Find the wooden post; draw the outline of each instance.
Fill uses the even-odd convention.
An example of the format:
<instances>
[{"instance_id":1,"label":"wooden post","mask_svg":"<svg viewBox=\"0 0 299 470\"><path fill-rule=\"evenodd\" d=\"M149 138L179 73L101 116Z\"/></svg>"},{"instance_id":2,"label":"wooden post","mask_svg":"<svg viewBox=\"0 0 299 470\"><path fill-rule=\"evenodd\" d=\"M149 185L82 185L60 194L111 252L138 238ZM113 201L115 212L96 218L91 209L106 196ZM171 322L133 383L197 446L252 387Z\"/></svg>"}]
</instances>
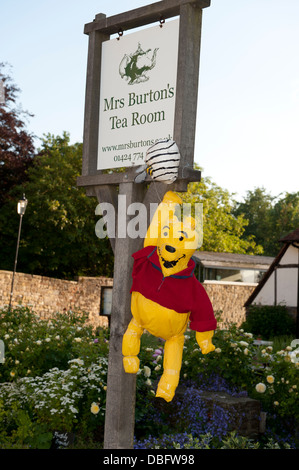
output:
<instances>
[{"instance_id":1,"label":"wooden post","mask_svg":"<svg viewBox=\"0 0 299 470\"><path fill-rule=\"evenodd\" d=\"M210 0L164 0L108 18L103 14L96 15L95 20L85 25L84 32L89 35L88 66L87 70L82 175L77 181L78 186L86 187L87 196L96 196L99 202L111 202L115 208L117 220L116 226L118 231L121 216L128 223L127 207L134 202L141 202L146 206L149 224L150 203L160 203L166 190L187 191L189 181L200 181L202 173L193 169L200 44L202 9L210 5ZM101 62L101 52L102 42L108 40L112 34L152 23L180 15L179 55L177 81L174 137L181 152L181 162L177 181L171 185L153 182L149 176L143 184L134 184L135 171L128 168L126 172L106 174L97 169L97 163ZM104 449L133 449L135 414L136 375L124 373L122 357L122 339L131 318L130 299L131 277L133 262L132 254L143 246L143 238L132 239L126 234L122 238L116 234L116 238L110 240L115 257L112 307L110 329L109 355L104 444ZM125 207L118 207L118 195L125 196Z\"/></svg>"},{"instance_id":2,"label":"wooden post","mask_svg":"<svg viewBox=\"0 0 299 470\"><path fill-rule=\"evenodd\" d=\"M129 449L133 447L133 443L135 416L135 400L136 378L136 374L126 374L123 369L122 352L122 338L124 333L131 318L130 300L131 276L133 261L132 255L136 250L136 241L127 236L124 238L117 237L115 240L115 259L113 283L113 289L112 308L110 328L108 374L106 404L105 435L104 442L104 448L109 449ZM132 183L124 183L119 185L119 194L126 196L125 200L126 206L121 208L122 213L121 216L125 216L123 210L127 211L128 205L142 199L143 186ZM117 228L119 224L118 219Z\"/></svg>"}]
</instances>

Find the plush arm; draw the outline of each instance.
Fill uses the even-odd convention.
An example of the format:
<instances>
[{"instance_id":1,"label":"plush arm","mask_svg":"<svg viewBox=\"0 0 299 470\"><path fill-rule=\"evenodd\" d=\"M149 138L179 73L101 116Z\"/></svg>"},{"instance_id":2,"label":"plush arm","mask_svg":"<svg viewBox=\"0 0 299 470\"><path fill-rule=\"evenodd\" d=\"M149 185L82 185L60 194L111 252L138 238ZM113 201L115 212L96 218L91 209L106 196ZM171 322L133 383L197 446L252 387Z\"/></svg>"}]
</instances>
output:
<instances>
[{"instance_id":1,"label":"plush arm","mask_svg":"<svg viewBox=\"0 0 299 470\"><path fill-rule=\"evenodd\" d=\"M212 343L212 339L214 332L212 329L211 331L201 332L196 332L196 340L198 344L201 349L202 354L206 354L210 352L215 350L215 346Z\"/></svg>"}]
</instances>

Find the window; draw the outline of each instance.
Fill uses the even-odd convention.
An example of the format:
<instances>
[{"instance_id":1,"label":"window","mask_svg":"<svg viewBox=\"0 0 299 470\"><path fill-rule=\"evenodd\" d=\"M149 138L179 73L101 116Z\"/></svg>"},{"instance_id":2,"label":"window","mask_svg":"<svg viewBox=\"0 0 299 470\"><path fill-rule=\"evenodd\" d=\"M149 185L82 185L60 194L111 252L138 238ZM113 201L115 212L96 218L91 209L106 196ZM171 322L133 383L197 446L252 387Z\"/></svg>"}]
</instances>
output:
<instances>
[{"instance_id":1,"label":"window","mask_svg":"<svg viewBox=\"0 0 299 470\"><path fill-rule=\"evenodd\" d=\"M261 278L263 274L263 271L251 269L243 269L221 268L211 268L207 267L202 270L203 278L202 280L211 280L231 282L257 283L258 283Z\"/></svg>"},{"instance_id":2,"label":"window","mask_svg":"<svg viewBox=\"0 0 299 470\"><path fill-rule=\"evenodd\" d=\"M100 315L108 316L108 318L111 314L112 300L112 290L113 290L112 286L107 286L109 287L102 287L101 290L101 298L100 311Z\"/></svg>"}]
</instances>

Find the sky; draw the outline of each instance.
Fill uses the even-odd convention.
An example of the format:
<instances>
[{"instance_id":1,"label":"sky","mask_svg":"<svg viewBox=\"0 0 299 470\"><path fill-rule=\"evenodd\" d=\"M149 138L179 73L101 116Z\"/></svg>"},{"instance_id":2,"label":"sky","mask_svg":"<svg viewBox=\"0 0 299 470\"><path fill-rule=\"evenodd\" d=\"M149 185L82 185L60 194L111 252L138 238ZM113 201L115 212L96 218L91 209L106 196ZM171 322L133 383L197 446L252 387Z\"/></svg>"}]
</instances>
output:
<instances>
[{"instance_id":1,"label":"sky","mask_svg":"<svg viewBox=\"0 0 299 470\"><path fill-rule=\"evenodd\" d=\"M299 190L299 0L211 0L211 6L203 10L195 150L194 161L202 167L202 176L211 178L214 183L234 194L235 199L241 201L249 191L262 187L273 196ZM63 131L69 132L71 143L83 142L83 128L88 38L83 32L85 24L91 22L97 13L104 13L107 17L153 3L149 0L1 0L0 61L11 64L11 75L21 91L19 100L23 108L34 114L27 124L27 129L36 136L37 147L41 145L40 138L45 134L61 135Z\"/></svg>"}]
</instances>

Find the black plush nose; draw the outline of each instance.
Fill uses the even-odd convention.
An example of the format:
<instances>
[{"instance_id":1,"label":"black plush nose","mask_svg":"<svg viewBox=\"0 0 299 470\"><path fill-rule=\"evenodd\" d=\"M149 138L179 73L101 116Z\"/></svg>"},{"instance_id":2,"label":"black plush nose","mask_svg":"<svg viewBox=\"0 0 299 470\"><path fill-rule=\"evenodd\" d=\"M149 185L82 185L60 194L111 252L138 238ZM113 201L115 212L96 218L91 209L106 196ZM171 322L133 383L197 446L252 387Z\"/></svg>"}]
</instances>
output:
<instances>
[{"instance_id":1,"label":"black plush nose","mask_svg":"<svg viewBox=\"0 0 299 470\"><path fill-rule=\"evenodd\" d=\"M173 253L177 250L173 247L169 245L166 245L165 248L168 252Z\"/></svg>"}]
</instances>

